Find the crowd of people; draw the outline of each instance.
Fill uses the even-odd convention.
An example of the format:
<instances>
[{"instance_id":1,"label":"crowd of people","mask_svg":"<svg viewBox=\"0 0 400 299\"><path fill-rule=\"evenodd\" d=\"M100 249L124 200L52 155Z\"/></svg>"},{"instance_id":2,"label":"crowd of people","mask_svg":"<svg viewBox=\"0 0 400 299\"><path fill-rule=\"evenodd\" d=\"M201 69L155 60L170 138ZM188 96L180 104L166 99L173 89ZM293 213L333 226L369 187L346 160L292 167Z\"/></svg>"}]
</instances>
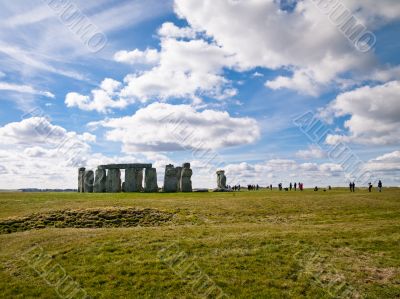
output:
<instances>
[{"instance_id":1,"label":"crowd of people","mask_svg":"<svg viewBox=\"0 0 400 299\"><path fill-rule=\"evenodd\" d=\"M281 183L278 184L278 190L281 191L293 191L291 190L298 191L296 190L303 191L304 189L304 183L299 182L299 183L295 182L295 183L290 182L288 186L289 187L283 187L283 184ZM247 186L247 190L250 191L257 191L264 187L261 187L261 186L257 184L253 185L254 184L248 184ZM356 185L354 181L349 183L349 188L350 192L355 192L356 190ZM228 189L234 191L241 191L241 185L236 185L232 187L231 186L227 186ZM381 180L378 181L377 188L378 192L382 192L383 185ZM373 183L369 183L368 188L369 192L372 192L373 187ZM267 189L273 190L273 186L271 183L269 186L265 187ZM332 190L332 186L328 186L328 189L324 188L323 191ZM321 189L317 186L315 186L314 191L318 191Z\"/></svg>"}]
</instances>

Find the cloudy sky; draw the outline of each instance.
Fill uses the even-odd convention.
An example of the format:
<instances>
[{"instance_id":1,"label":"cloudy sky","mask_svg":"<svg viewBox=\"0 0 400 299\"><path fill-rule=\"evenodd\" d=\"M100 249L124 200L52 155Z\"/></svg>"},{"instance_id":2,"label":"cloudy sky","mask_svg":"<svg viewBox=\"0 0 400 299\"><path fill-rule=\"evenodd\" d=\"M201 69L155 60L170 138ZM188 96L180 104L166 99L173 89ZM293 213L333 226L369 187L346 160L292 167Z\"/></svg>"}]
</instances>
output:
<instances>
[{"instance_id":1,"label":"cloudy sky","mask_svg":"<svg viewBox=\"0 0 400 299\"><path fill-rule=\"evenodd\" d=\"M12 1L0 0L0 188L43 187L54 188L77 188L77 166L93 168L100 164L123 162L150 162L157 167L161 185L165 164L180 164L187 161L192 162L194 187L214 187L216 179L215 170L226 169L229 183L251 183L264 185L302 181L307 186L347 185L350 180L357 180L359 185L382 178L385 185L400 186L400 3L396 0L202 0L102 0L94 1L72 0L28 0Z\"/></svg>"}]
</instances>

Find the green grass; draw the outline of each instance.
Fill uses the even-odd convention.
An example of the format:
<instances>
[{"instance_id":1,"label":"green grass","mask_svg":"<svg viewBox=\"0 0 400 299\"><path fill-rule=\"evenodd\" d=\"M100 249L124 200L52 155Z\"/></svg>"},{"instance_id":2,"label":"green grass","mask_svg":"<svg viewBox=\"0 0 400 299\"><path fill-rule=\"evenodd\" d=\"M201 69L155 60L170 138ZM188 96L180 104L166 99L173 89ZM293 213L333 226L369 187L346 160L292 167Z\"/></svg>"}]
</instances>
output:
<instances>
[{"instance_id":1,"label":"green grass","mask_svg":"<svg viewBox=\"0 0 400 299\"><path fill-rule=\"evenodd\" d=\"M363 189L353 194L343 189L329 192L290 192L266 191L231 193L123 194L21 193L0 193L0 298L57 298L56 277L45 271L54 266L63 271L92 298L201 298L209 288L201 287L199 277L208 278L208 285L232 298L329 298L341 296L359 298L400 298L400 189L385 189L383 193L369 193ZM43 257L37 261L32 253L43 249Z\"/></svg>"}]
</instances>

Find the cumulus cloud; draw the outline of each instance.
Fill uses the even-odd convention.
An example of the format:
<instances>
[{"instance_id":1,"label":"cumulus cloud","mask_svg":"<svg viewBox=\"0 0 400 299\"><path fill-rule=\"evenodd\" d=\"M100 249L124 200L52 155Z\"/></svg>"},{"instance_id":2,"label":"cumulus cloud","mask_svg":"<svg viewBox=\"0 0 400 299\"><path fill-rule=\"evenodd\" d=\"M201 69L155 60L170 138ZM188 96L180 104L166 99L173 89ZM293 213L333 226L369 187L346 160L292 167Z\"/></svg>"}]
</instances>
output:
<instances>
[{"instance_id":1,"label":"cumulus cloud","mask_svg":"<svg viewBox=\"0 0 400 299\"><path fill-rule=\"evenodd\" d=\"M124 50L116 52L114 55L114 60L118 62L132 64L144 64L153 65L158 63L160 58L160 56L159 52L155 49L147 49L144 51L140 51L139 49L135 49L132 51L128 51Z\"/></svg>"},{"instance_id":2,"label":"cumulus cloud","mask_svg":"<svg viewBox=\"0 0 400 299\"><path fill-rule=\"evenodd\" d=\"M297 157L303 159L321 159L326 157L327 156L326 152L321 149L320 147L311 145L308 149L298 151L296 154Z\"/></svg>"},{"instance_id":3,"label":"cumulus cloud","mask_svg":"<svg viewBox=\"0 0 400 299\"><path fill-rule=\"evenodd\" d=\"M347 73L370 67L374 62L374 55L370 53L359 54L355 48L340 31L328 16L312 1L298 1L292 10L284 10L278 1L269 0L265 1L252 0L246 1L231 1L227 0L215 2L210 1L182 0L175 0L175 9L178 15L187 20L192 27L201 30L214 38L218 45L227 52L232 53L237 61L236 68L245 70L257 67L263 67L275 70L280 69L288 69L292 71L292 76L280 76L266 82L266 86L273 89L290 88L306 94L317 95L327 86L333 83L340 84L341 77ZM367 26L378 27L383 23L399 18L400 14L395 1L389 0L380 2L347 0L341 2ZM231 22L240 18L240 22Z\"/></svg>"},{"instance_id":4,"label":"cumulus cloud","mask_svg":"<svg viewBox=\"0 0 400 299\"><path fill-rule=\"evenodd\" d=\"M347 92L341 94L332 102L326 108L321 111L321 116L331 121L333 117L351 117L343 124L348 131L348 135L328 135L326 141L329 144L335 144L339 142L352 142L356 143L380 145L397 144L400 142L400 103L399 99L400 89L400 81L392 81L385 84L376 86L366 86Z\"/></svg>"},{"instance_id":5,"label":"cumulus cloud","mask_svg":"<svg viewBox=\"0 0 400 299\"><path fill-rule=\"evenodd\" d=\"M213 98L222 99L234 96L237 91L231 87L228 80L223 77L223 68L234 63L231 56L215 44L211 44L203 40L182 41L168 38L161 41L161 45L160 60L159 64L150 70L143 73L128 75L125 79L126 86L121 90L121 97L126 98L134 98L144 102L154 99L188 98L198 102L199 96L205 95Z\"/></svg>"},{"instance_id":6,"label":"cumulus cloud","mask_svg":"<svg viewBox=\"0 0 400 299\"><path fill-rule=\"evenodd\" d=\"M172 38L195 38L197 33L196 34L196 30L195 30L190 27L186 27L184 28L178 27L174 24L170 22L165 22L158 31L158 34L163 37Z\"/></svg>"},{"instance_id":7,"label":"cumulus cloud","mask_svg":"<svg viewBox=\"0 0 400 299\"><path fill-rule=\"evenodd\" d=\"M121 87L121 83L117 81L110 78L107 78L102 81L99 88L91 91L91 95L83 95L75 92L71 92L67 94L65 99L65 103L67 107L77 107L80 109L88 111L97 111L101 113L105 113L109 112L113 108L118 108L120 109L125 107L128 105L128 101L119 97L119 91Z\"/></svg>"},{"instance_id":8,"label":"cumulus cloud","mask_svg":"<svg viewBox=\"0 0 400 299\"><path fill-rule=\"evenodd\" d=\"M395 172L400 172L400 151L393 151L395 152L388 153L371 160L365 165L365 168L370 171L379 172L377 173L388 172L392 173Z\"/></svg>"},{"instance_id":9,"label":"cumulus cloud","mask_svg":"<svg viewBox=\"0 0 400 299\"><path fill-rule=\"evenodd\" d=\"M69 131L62 127L51 123L48 119L41 117L33 117L16 122L8 123L0 128L0 138L2 141L0 145L0 164L8 171L1 174L1 188L19 188L23 187L60 188L72 187L76 185L76 167L87 165L91 158L91 143L97 140L95 136L87 132L80 134L73 131ZM17 175L18 180L14 180Z\"/></svg>"},{"instance_id":10,"label":"cumulus cloud","mask_svg":"<svg viewBox=\"0 0 400 299\"><path fill-rule=\"evenodd\" d=\"M178 151L186 149L214 149L240 145L252 143L258 139L260 135L260 130L256 121L250 118L236 118L232 117L226 112L211 110L198 111L188 105L172 105L164 103L153 103L146 107L138 110L134 115L120 118L113 118L102 121L89 124L91 126L101 126L107 128L106 139L110 141L121 142L123 151L128 153L137 151L140 152Z\"/></svg>"}]
</instances>

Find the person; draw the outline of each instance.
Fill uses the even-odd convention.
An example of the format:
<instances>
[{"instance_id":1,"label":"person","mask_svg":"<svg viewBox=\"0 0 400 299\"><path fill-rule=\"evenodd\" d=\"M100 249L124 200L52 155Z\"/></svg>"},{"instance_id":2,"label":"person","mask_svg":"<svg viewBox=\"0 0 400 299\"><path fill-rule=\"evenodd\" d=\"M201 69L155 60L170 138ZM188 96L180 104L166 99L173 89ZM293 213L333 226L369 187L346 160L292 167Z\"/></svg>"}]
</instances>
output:
<instances>
[{"instance_id":1,"label":"person","mask_svg":"<svg viewBox=\"0 0 400 299\"><path fill-rule=\"evenodd\" d=\"M299 187L300 191L303 191L304 186L303 183L299 183Z\"/></svg>"},{"instance_id":2,"label":"person","mask_svg":"<svg viewBox=\"0 0 400 299\"><path fill-rule=\"evenodd\" d=\"M270 189L272 192L273 188L272 183L270 186Z\"/></svg>"},{"instance_id":3,"label":"person","mask_svg":"<svg viewBox=\"0 0 400 299\"><path fill-rule=\"evenodd\" d=\"M370 193L371 191L372 193L372 187L373 187L371 182L370 181L368 189Z\"/></svg>"},{"instance_id":4,"label":"person","mask_svg":"<svg viewBox=\"0 0 400 299\"><path fill-rule=\"evenodd\" d=\"M289 188L291 192L292 191L292 187L293 187L292 183L290 182Z\"/></svg>"},{"instance_id":5,"label":"person","mask_svg":"<svg viewBox=\"0 0 400 299\"><path fill-rule=\"evenodd\" d=\"M353 180L352 187L352 192L355 192L355 183Z\"/></svg>"},{"instance_id":6,"label":"person","mask_svg":"<svg viewBox=\"0 0 400 299\"><path fill-rule=\"evenodd\" d=\"M350 192L352 192L352 182L349 183Z\"/></svg>"},{"instance_id":7,"label":"person","mask_svg":"<svg viewBox=\"0 0 400 299\"><path fill-rule=\"evenodd\" d=\"M328 187L328 190L332 190L332 188L330 184Z\"/></svg>"},{"instance_id":8,"label":"person","mask_svg":"<svg viewBox=\"0 0 400 299\"><path fill-rule=\"evenodd\" d=\"M378 184L378 188L379 192L382 192L382 187L383 185L381 180L379 180Z\"/></svg>"},{"instance_id":9,"label":"person","mask_svg":"<svg viewBox=\"0 0 400 299\"><path fill-rule=\"evenodd\" d=\"M294 189L296 192L297 188L297 183L295 181L294 185Z\"/></svg>"},{"instance_id":10,"label":"person","mask_svg":"<svg viewBox=\"0 0 400 299\"><path fill-rule=\"evenodd\" d=\"M257 192L259 189L259 185L257 183L256 188Z\"/></svg>"}]
</instances>

